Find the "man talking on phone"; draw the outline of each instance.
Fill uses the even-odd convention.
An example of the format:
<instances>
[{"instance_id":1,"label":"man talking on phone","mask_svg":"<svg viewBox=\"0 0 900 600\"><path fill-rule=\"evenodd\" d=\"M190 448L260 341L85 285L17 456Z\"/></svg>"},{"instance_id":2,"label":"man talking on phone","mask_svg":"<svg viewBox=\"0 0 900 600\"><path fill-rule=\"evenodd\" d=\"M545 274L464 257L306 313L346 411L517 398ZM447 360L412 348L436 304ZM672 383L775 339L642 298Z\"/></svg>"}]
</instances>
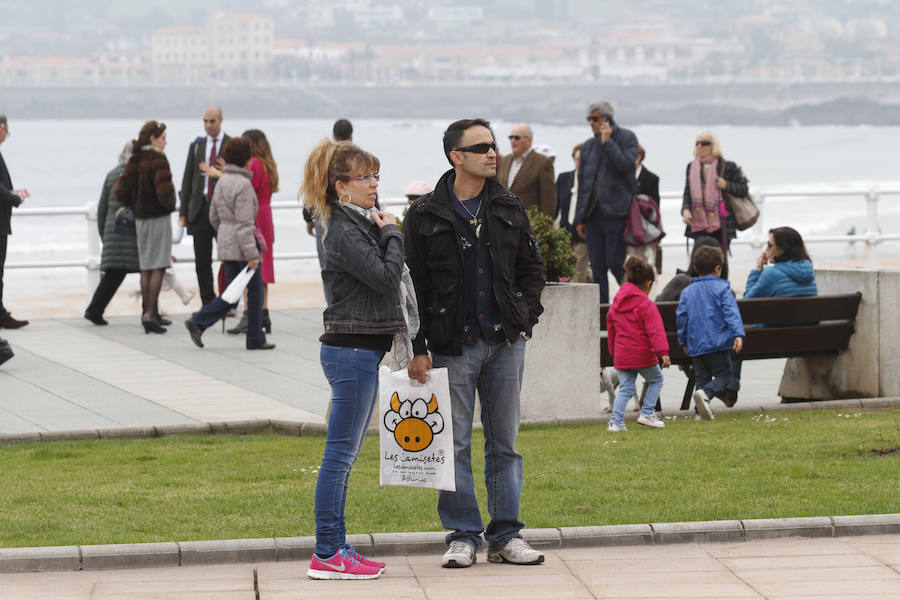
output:
<instances>
[{"instance_id":1,"label":"man talking on phone","mask_svg":"<svg viewBox=\"0 0 900 600\"><path fill-rule=\"evenodd\" d=\"M606 271L610 271L620 284L624 276L624 266L626 247L623 238L626 221L636 187L634 167L638 151L638 142L634 133L617 125L613 119L614 109L609 102L603 100L590 104L587 110L587 119L594 135L582 144L578 174L578 197L574 223L577 235L587 242L589 256L594 282L599 283L601 303L609 303L609 287Z\"/></svg>"}]
</instances>

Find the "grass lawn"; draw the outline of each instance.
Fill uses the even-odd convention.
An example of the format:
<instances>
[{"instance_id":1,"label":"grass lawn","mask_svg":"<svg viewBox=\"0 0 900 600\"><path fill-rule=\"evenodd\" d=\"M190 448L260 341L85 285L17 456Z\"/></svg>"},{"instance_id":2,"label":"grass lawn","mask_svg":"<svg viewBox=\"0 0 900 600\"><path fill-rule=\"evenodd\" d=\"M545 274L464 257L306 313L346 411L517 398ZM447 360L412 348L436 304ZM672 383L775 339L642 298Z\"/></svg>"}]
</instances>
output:
<instances>
[{"instance_id":1,"label":"grass lawn","mask_svg":"<svg viewBox=\"0 0 900 600\"><path fill-rule=\"evenodd\" d=\"M900 453L873 454L869 451L900 446L900 410L775 412L768 415L740 414L705 423L686 419L667 420L665 430L650 430L636 425L627 414L630 431L611 435L600 425L525 426L520 432L518 448L525 457L525 478L521 517L529 528L635 523L900 512ZM324 445L324 438L291 438L273 434L244 436L177 436L149 439L35 443L0 447L0 547L118 543L314 535L313 501L317 469ZM442 530L436 514L436 491L378 486L378 439L369 437L351 478L346 520L350 533ZM481 433L475 432L476 482L483 467ZM484 505L483 485L478 493Z\"/></svg>"}]
</instances>

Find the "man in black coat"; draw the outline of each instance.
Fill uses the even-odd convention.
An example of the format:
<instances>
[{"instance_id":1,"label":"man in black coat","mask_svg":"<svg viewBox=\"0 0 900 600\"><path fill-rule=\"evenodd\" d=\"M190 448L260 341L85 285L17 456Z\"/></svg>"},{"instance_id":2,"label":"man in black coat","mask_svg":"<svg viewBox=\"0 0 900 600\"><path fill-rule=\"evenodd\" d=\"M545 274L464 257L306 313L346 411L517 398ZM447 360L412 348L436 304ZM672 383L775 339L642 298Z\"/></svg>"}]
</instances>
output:
<instances>
[{"instance_id":1,"label":"man in black coat","mask_svg":"<svg viewBox=\"0 0 900 600\"><path fill-rule=\"evenodd\" d=\"M592 283L592 278L588 256L587 244L576 232L574 222L577 200L577 189L575 185L580 158L581 143L573 148L572 155L576 170L560 173L557 179L557 207L556 220L559 226L570 233L573 252L577 260L575 267L575 271L572 281L576 283Z\"/></svg>"},{"instance_id":2,"label":"man in black coat","mask_svg":"<svg viewBox=\"0 0 900 600\"><path fill-rule=\"evenodd\" d=\"M217 179L203 174L200 163L216 166L223 146L231 137L222 132L223 115L220 107L213 105L206 108L203 114L203 118L206 135L198 137L190 144L180 192L179 226L189 228L189 232L193 237L195 260L195 267L202 304L207 304L216 298L212 270L212 246L216 233L209 222L209 205Z\"/></svg>"},{"instance_id":3,"label":"man in black coat","mask_svg":"<svg viewBox=\"0 0 900 600\"><path fill-rule=\"evenodd\" d=\"M3 275L7 249L7 239L11 233L11 218L12 208L20 206L29 195L28 191L24 189L14 191L9 172L1 153L0 155L0 328L16 329L27 325L29 321L17 320L5 309L2 301L3 289ZM4 142L9 135L8 121L5 115L0 114L0 145Z\"/></svg>"},{"instance_id":4,"label":"man in black coat","mask_svg":"<svg viewBox=\"0 0 900 600\"><path fill-rule=\"evenodd\" d=\"M638 193L652 197L656 201L658 208L660 203L659 182L659 177L654 173L650 171L643 166L643 162L645 155L645 151L643 147L639 145L636 163L636 180L638 189ZM628 255L635 255L643 257L650 264L655 266L657 273L662 274L662 250L658 243L637 248L631 247L628 248Z\"/></svg>"}]
</instances>

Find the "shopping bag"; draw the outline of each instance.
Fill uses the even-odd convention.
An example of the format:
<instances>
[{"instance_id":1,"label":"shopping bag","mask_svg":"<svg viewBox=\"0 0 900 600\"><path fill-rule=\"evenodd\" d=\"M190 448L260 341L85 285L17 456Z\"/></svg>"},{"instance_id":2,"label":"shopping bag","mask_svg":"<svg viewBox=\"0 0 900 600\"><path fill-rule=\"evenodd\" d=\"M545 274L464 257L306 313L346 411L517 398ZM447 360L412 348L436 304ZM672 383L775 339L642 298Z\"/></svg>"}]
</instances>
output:
<instances>
[{"instance_id":1,"label":"shopping bag","mask_svg":"<svg viewBox=\"0 0 900 600\"><path fill-rule=\"evenodd\" d=\"M427 372L426 384L422 385L410 380L405 369L393 372L383 365L379 371L380 468L380 485L395 485L455 491L455 477L451 404L447 368L433 369Z\"/></svg>"},{"instance_id":2,"label":"shopping bag","mask_svg":"<svg viewBox=\"0 0 900 600\"><path fill-rule=\"evenodd\" d=\"M222 299L231 304L237 303L241 297L244 289L256 271L248 266L246 266L231 282L221 295Z\"/></svg>"}]
</instances>

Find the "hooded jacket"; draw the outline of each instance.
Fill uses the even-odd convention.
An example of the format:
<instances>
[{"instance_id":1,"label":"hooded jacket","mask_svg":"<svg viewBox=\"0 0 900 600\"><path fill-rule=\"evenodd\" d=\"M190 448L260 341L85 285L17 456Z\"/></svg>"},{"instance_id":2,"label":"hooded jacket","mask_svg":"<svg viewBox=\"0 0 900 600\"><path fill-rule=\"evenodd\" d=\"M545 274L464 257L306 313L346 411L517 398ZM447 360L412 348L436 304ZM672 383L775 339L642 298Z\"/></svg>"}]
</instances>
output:
<instances>
[{"instance_id":1,"label":"hooded jacket","mask_svg":"<svg viewBox=\"0 0 900 600\"><path fill-rule=\"evenodd\" d=\"M777 262L762 270L752 270L748 277L744 298L767 297L811 296L817 295L817 288L815 280L815 275L811 261L805 260Z\"/></svg>"},{"instance_id":2,"label":"hooded jacket","mask_svg":"<svg viewBox=\"0 0 900 600\"><path fill-rule=\"evenodd\" d=\"M669 347L662 319L658 309L653 301L640 288L626 281L617 293L607 314L608 346L614 358L615 369L637 369L658 364L659 357L669 353Z\"/></svg>"},{"instance_id":3,"label":"hooded jacket","mask_svg":"<svg viewBox=\"0 0 900 600\"><path fill-rule=\"evenodd\" d=\"M735 337L745 337L745 332L741 316L733 293L728 282L715 275L703 275L695 278L682 292L676 312L678 343L688 348L688 355L692 357L731 349Z\"/></svg>"},{"instance_id":4,"label":"hooded jacket","mask_svg":"<svg viewBox=\"0 0 900 600\"><path fill-rule=\"evenodd\" d=\"M258 200L251 184L251 173L247 170L231 164L226 164L223 175L214 189L212 201L209 208L209 221L213 228L217 230L218 259L225 261L249 261L259 259L260 255L254 232L256 218L258 211Z\"/></svg>"}]
</instances>

